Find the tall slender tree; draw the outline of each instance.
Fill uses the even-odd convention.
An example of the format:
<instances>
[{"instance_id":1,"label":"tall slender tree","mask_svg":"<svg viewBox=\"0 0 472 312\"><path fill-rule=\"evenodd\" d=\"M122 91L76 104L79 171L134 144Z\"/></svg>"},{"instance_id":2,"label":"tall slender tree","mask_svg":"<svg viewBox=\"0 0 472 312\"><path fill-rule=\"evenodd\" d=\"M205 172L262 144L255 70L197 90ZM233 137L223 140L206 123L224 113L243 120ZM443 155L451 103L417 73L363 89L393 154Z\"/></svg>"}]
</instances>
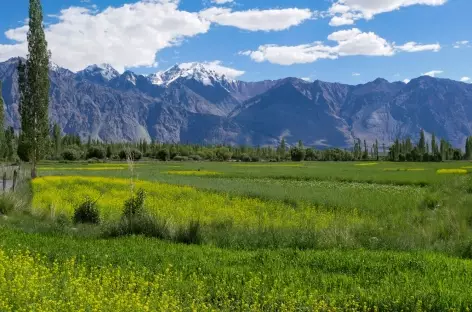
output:
<instances>
[{"instance_id":1,"label":"tall slender tree","mask_svg":"<svg viewBox=\"0 0 472 312\"><path fill-rule=\"evenodd\" d=\"M19 68L20 109L21 121L21 139L29 159L32 163L31 177L36 178L36 169L38 161L44 156L49 133L48 111L49 105L49 90L50 84L48 75L49 67L49 54L43 26L43 15L40 0L29 0L29 29L27 37L28 43L28 57L25 65L20 61Z\"/></svg>"},{"instance_id":2,"label":"tall slender tree","mask_svg":"<svg viewBox=\"0 0 472 312\"><path fill-rule=\"evenodd\" d=\"M418 144L418 148L422 156L426 151L426 143L424 130L421 130L420 135L420 139Z\"/></svg>"},{"instance_id":3,"label":"tall slender tree","mask_svg":"<svg viewBox=\"0 0 472 312\"><path fill-rule=\"evenodd\" d=\"M60 127L56 122L53 127L52 135L52 139L54 147L55 156L58 157L59 157L61 146L61 141L62 139L61 134L61 129Z\"/></svg>"},{"instance_id":4,"label":"tall slender tree","mask_svg":"<svg viewBox=\"0 0 472 312\"><path fill-rule=\"evenodd\" d=\"M2 95L2 81L0 81L0 158L6 157L5 156L6 145L5 138L5 128L4 121L5 117L4 108L4 103Z\"/></svg>"}]
</instances>

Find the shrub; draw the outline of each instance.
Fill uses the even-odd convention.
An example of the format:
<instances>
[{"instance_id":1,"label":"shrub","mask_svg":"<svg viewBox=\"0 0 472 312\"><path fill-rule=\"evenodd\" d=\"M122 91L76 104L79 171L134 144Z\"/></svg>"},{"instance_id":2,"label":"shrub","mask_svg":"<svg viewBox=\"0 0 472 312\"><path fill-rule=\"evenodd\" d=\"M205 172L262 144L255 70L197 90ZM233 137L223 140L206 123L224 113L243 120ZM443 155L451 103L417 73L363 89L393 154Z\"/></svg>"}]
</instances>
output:
<instances>
[{"instance_id":1,"label":"shrub","mask_svg":"<svg viewBox=\"0 0 472 312\"><path fill-rule=\"evenodd\" d=\"M5 215L7 215L12 212L15 208L15 203L12 197L9 196L5 194L1 196L0 197L0 214Z\"/></svg>"},{"instance_id":2,"label":"shrub","mask_svg":"<svg viewBox=\"0 0 472 312\"><path fill-rule=\"evenodd\" d=\"M243 155L242 153L240 160L243 162L251 162L252 160L250 156L248 154L244 153Z\"/></svg>"},{"instance_id":3,"label":"shrub","mask_svg":"<svg viewBox=\"0 0 472 312\"><path fill-rule=\"evenodd\" d=\"M170 154L168 150L166 149L162 149L157 152L156 157L157 159L162 161L166 161L170 160Z\"/></svg>"},{"instance_id":4,"label":"shrub","mask_svg":"<svg viewBox=\"0 0 472 312\"><path fill-rule=\"evenodd\" d=\"M290 152L292 161L303 161L305 158L306 154L305 149L297 147L295 147L290 150Z\"/></svg>"},{"instance_id":5,"label":"shrub","mask_svg":"<svg viewBox=\"0 0 472 312\"><path fill-rule=\"evenodd\" d=\"M203 158L199 155L190 155L189 158L190 160L197 161L201 161L202 159Z\"/></svg>"},{"instance_id":6,"label":"shrub","mask_svg":"<svg viewBox=\"0 0 472 312\"><path fill-rule=\"evenodd\" d=\"M83 223L95 224L99 224L100 223L100 219L99 212L96 206L96 202L93 202L91 199L87 198L86 200L75 209L73 219L74 224Z\"/></svg>"},{"instance_id":7,"label":"shrub","mask_svg":"<svg viewBox=\"0 0 472 312\"><path fill-rule=\"evenodd\" d=\"M118 223L112 224L105 229L104 233L103 233L105 237L116 237L134 235L142 235L155 238L162 239L169 239L171 238L169 227L166 221L160 220L148 214L143 213L138 215L132 216L128 218L122 218Z\"/></svg>"},{"instance_id":8,"label":"shrub","mask_svg":"<svg viewBox=\"0 0 472 312\"><path fill-rule=\"evenodd\" d=\"M86 157L87 159L94 158L100 159L104 159L106 156L106 152L104 148L100 147L91 147L87 150Z\"/></svg>"},{"instance_id":9,"label":"shrub","mask_svg":"<svg viewBox=\"0 0 472 312\"><path fill-rule=\"evenodd\" d=\"M126 160L130 155L131 159L136 161L141 159L142 158L142 154L139 150L135 149L129 149L131 150L125 149L124 149L120 151L118 155L121 160Z\"/></svg>"},{"instance_id":10,"label":"shrub","mask_svg":"<svg viewBox=\"0 0 472 312\"><path fill-rule=\"evenodd\" d=\"M66 149L62 152L61 156L64 160L71 161L75 161L79 159L80 157L76 150L70 149Z\"/></svg>"},{"instance_id":11,"label":"shrub","mask_svg":"<svg viewBox=\"0 0 472 312\"><path fill-rule=\"evenodd\" d=\"M180 227L176 235L175 240L180 243L189 244L201 244L202 240L201 230L201 226L199 221L192 221L186 226Z\"/></svg>"},{"instance_id":12,"label":"shrub","mask_svg":"<svg viewBox=\"0 0 472 312\"><path fill-rule=\"evenodd\" d=\"M184 156L183 156L178 155L174 157L173 160L176 161L188 161L188 157Z\"/></svg>"},{"instance_id":13,"label":"shrub","mask_svg":"<svg viewBox=\"0 0 472 312\"><path fill-rule=\"evenodd\" d=\"M132 195L129 199L125 201L123 213L123 217L130 217L143 213L144 209L145 194L145 190L139 189L136 195Z\"/></svg>"}]
</instances>

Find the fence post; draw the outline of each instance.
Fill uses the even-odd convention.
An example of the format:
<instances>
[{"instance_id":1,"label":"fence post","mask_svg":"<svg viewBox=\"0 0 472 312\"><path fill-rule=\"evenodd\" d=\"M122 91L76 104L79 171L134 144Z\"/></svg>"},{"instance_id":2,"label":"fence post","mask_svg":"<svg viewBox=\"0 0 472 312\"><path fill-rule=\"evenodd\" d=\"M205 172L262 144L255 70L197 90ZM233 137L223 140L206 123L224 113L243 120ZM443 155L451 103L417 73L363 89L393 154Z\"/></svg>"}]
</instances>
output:
<instances>
[{"instance_id":1,"label":"fence post","mask_svg":"<svg viewBox=\"0 0 472 312\"><path fill-rule=\"evenodd\" d=\"M18 174L17 170L14 170L13 179L12 190L14 193L17 181L17 178Z\"/></svg>"},{"instance_id":2,"label":"fence post","mask_svg":"<svg viewBox=\"0 0 472 312\"><path fill-rule=\"evenodd\" d=\"M6 186L7 178L6 172L4 172L3 177L3 192L7 191L6 190Z\"/></svg>"}]
</instances>

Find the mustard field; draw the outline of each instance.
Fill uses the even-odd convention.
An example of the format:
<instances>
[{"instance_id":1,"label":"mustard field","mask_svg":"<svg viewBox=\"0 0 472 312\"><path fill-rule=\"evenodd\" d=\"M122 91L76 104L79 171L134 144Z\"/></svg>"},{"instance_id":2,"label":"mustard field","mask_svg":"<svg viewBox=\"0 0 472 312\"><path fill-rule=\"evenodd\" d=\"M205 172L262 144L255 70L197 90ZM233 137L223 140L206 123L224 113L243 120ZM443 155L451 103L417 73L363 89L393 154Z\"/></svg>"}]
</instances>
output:
<instances>
[{"instance_id":1,"label":"mustard field","mask_svg":"<svg viewBox=\"0 0 472 312\"><path fill-rule=\"evenodd\" d=\"M0 311L466 311L472 307L472 180L469 172L472 166L466 162L428 164L356 163L176 163L143 162L139 163L68 164L45 163L40 166L40 177L21 187L11 211L0 219ZM81 219L97 213L94 223L77 222L78 210L84 208Z\"/></svg>"}]
</instances>

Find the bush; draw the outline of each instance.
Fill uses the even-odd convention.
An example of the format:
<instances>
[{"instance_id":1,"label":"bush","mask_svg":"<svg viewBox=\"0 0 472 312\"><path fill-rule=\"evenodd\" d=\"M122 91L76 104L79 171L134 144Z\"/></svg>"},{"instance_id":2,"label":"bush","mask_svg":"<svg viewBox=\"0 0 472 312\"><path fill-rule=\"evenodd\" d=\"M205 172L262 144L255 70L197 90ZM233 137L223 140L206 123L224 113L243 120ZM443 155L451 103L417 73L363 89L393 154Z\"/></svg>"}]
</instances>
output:
<instances>
[{"instance_id":1,"label":"bush","mask_svg":"<svg viewBox=\"0 0 472 312\"><path fill-rule=\"evenodd\" d=\"M295 147L290 150L291 158L292 161L303 161L305 158L306 154L305 149L296 147Z\"/></svg>"},{"instance_id":2,"label":"bush","mask_svg":"<svg viewBox=\"0 0 472 312\"><path fill-rule=\"evenodd\" d=\"M87 159L94 158L100 159L104 159L106 156L106 152L104 148L100 147L91 147L87 150L86 157Z\"/></svg>"},{"instance_id":3,"label":"bush","mask_svg":"<svg viewBox=\"0 0 472 312\"><path fill-rule=\"evenodd\" d=\"M166 161L170 160L170 154L168 150L166 149L162 149L157 152L156 157L157 159L162 161Z\"/></svg>"},{"instance_id":4,"label":"bush","mask_svg":"<svg viewBox=\"0 0 472 312\"><path fill-rule=\"evenodd\" d=\"M201 230L201 226L199 221L191 221L188 226L181 227L178 231L175 240L180 243L189 244L201 244L202 240Z\"/></svg>"},{"instance_id":5,"label":"bush","mask_svg":"<svg viewBox=\"0 0 472 312\"><path fill-rule=\"evenodd\" d=\"M79 159L80 157L77 151L72 149L66 149L62 152L61 156L64 160L71 161L75 161Z\"/></svg>"},{"instance_id":6,"label":"bush","mask_svg":"<svg viewBox=\"0 0 472 312\"><path fill-rule=\"evenodd\" d=\"M176 156L172 159L175 161L188 161L188 157L184 156L178 156L180 155Z\"/></svg>"},{"instance_id":7,"label":"bush","mask_svg":"<svg viewBox=\"0 0 472 312\"><path fill-rule=\"evenodd\" d=\"M135 216L144 212L144 205L145 197L146 195L144 190L140 189L139 189L136 195L132 195L129 199L125 201L123 212L123 217L127 217L129 218Z\"/></svg>"},{"instance_id":8,"label":"bush","mask_svg":"<svg viewBox=\"0 0 472 312\"><path fill-rule=\"evenodd\" d=\"M100 219L99 212L96 206L96 203L92 201L93 200L87 198L86 200L75 209L73 219L74 224L83 223L95 224L99 224L100 223Z\"/></svg>"},{"instance_id":9,"label":"bush","mask_svg":"<svg viewBox=\"0 0 472 312\"><path fill-rule=\"evenodd\" d=\"M132 160L137 161L141 159L142 158L142 154L139 150L135 149L124 149L120 151L118 155L121 160L125 160L130 156Z\"/></svg>"},{"instance_id":10,"label":"bush","mask_svg":"<svg viewBox=\"0 0 472 312\"><path fill-rule=\"evenodd\" d=\"M252 161L251 157L247 154L242 154L240 160L243 162L250 162Z\"/></svg>"},{"instance_id":11,"label":"bush","mask_svg":"<svg viewBox=\"0 0 472 312\"><path fill-rule=\"evenodd\" d=\"M203 158L199 155L190 155L189 158L190 160L197 161L201 161L202 159Z\"/></svg>"},{"instance_id":12,"label":"bush","mask_svg":"<svg viewBox=\"0 0 472 312\"><path fill-rule=\"evenodd\" d=\"M113 238L122 236L137 235L142 235L155 238L162 239L171 239L170 231L167 222L159 220L152 216L144 213L142 214L136 215L129 218L123 218L117 223L111 225L107 227L103 233L105 237L111 237Z\"/></svg>"},{"instance_id":13,"label":"bush","mask_svg":"<svg viewBox=\"0 0 472 312\"><path fill-rule=\"evenodd\" d=\"M15 203L12 197L9 196L5 194L1 196L0 197L0 214L5 215L7 215L12 212L15 208Z\"/></svg>"}]
</instances>

